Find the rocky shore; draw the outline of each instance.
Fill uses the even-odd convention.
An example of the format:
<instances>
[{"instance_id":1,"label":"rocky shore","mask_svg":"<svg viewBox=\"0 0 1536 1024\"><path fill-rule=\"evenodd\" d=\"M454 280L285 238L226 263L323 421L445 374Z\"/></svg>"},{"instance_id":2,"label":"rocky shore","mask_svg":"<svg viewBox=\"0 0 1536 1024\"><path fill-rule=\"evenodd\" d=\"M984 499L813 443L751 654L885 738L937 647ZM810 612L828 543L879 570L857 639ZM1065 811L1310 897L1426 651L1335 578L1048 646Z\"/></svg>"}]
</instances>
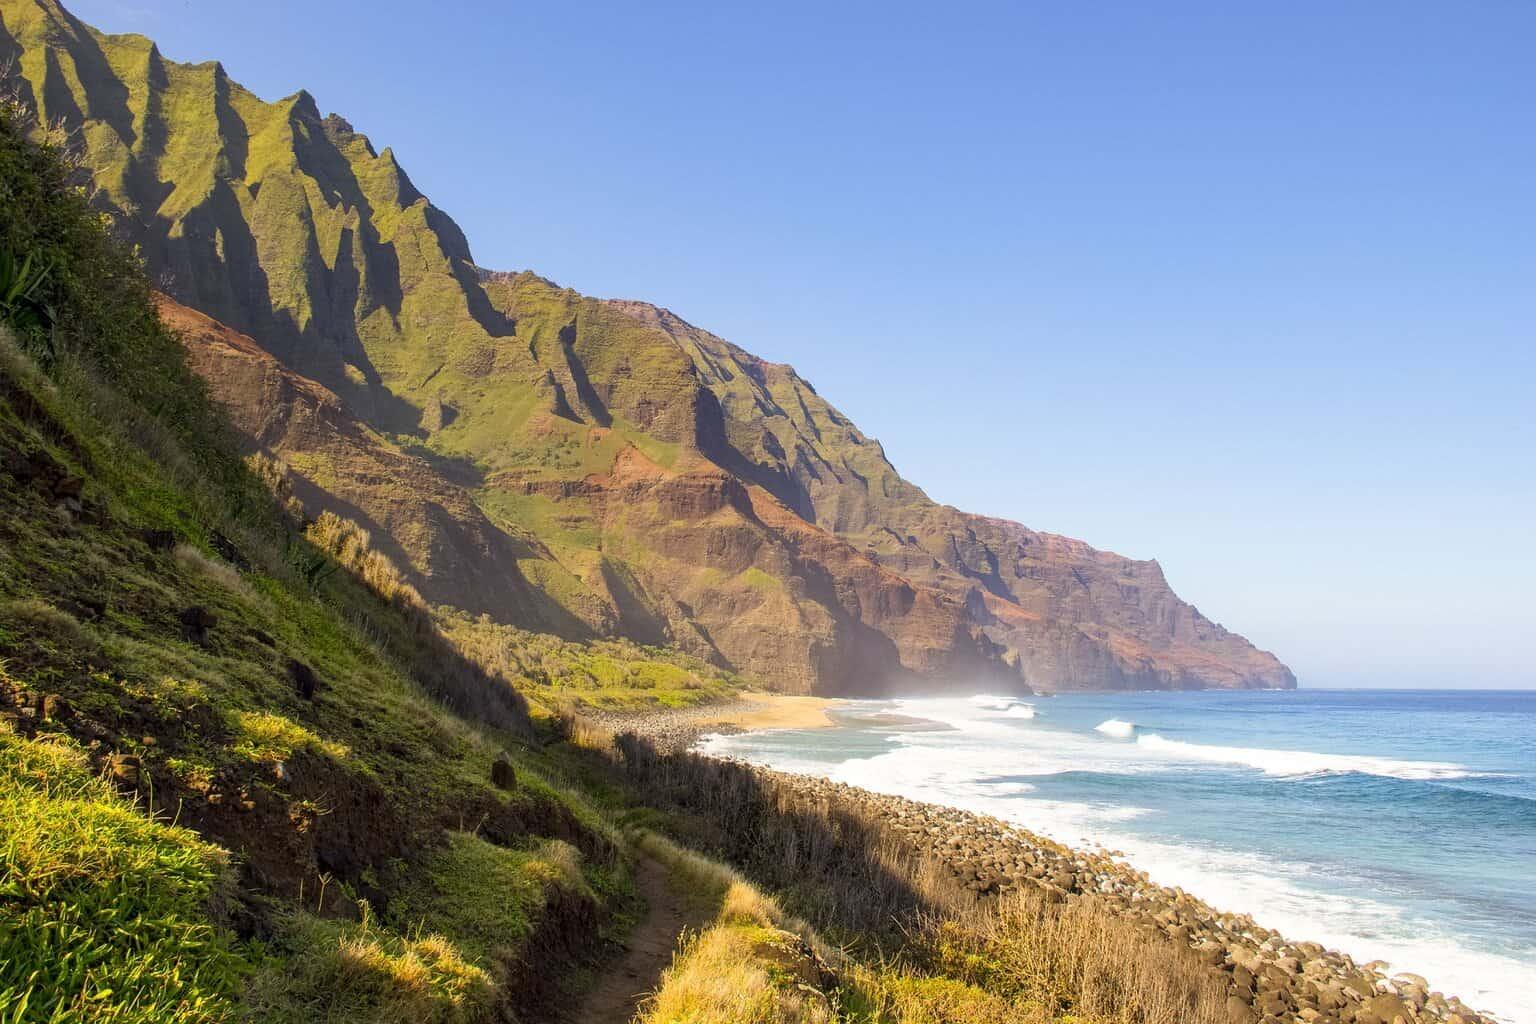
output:
<instances>
[{"instance_id":1,"label":"rocky shore","mask_svg":"<svg viewBox=\"0 0 1536 1024\"><path fill-rule=\"evenodd\" d=\"M1410 974L1387 975L1382 962L1358 963L1348 955L1306 941L1293 941L1243 915L1224 913L1181 889L1158 886L1143 872L1105 852L1073 849L992 817L876 793L824 779L753 769L778 785L820 799L852 806L884 823L920 851L944 864L962 885L985 897L1023 886L1037 887L1062 900L1093 899L1142 926L1190 947L1227 985L1230 1024L1496 1024L1496 1018L1473 1011L1456 998L1433 990L1424 978ZM608 729L641 733L662 752L684 751L698 740L721 708L596 715Z\"/></svg>"}]
</instances>

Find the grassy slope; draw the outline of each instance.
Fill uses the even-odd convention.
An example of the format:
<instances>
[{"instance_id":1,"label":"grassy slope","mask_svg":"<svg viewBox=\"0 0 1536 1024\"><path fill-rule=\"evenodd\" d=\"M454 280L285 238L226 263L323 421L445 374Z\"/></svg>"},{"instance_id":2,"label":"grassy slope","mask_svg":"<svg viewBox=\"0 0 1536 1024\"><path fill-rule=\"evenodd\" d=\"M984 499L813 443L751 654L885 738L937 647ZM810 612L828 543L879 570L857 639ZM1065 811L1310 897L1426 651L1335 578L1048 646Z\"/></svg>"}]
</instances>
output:
<instances>
[{"instance_id":1,"label":"grassy slope","mask_svg":"<svg viewBox=\"0 0 1536 1024\"><path fill-rule=\"evenodd\" d=\"M267 1020L470 1020L560 997L550 986L596 954L627 898L625 872L611 833L581 797L548 780L521 697L461 662L409 605L383 598L296 531L237 455L232 435L181 361L180 345L158 325L138 265L107 238L54 155L27 142L9 112L0 122L0 247L50 265L49 298L61 315L56 331L17 339L0 330L0 760L0 1020ZM492 759L510 755L518 780L510 790L491 784ZM319 679L312 700L296 684L297 661ZM453 715L444 702L475 711L476 727Z\"/></svg>"}]
</instances>

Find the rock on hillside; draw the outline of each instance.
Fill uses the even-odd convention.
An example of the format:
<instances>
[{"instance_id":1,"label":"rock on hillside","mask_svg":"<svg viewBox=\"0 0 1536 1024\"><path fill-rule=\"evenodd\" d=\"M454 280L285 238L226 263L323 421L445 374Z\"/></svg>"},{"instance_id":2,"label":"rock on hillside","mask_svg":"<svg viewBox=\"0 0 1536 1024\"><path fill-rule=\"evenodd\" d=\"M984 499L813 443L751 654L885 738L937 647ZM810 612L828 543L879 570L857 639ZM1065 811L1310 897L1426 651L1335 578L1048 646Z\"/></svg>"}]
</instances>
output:
<instances>
[{"instance_id":1,"label":"rock on hillside","mask_svg":"<svg viewBox=\"0 0 1536 1024\"><path fill-rule=\"evenodd\" d=\"M590 299L531 274L491 274L474 265L464 233L417 190L395 159L303 92L267 104L231 80L220 65L169 62L148 39L96 33L51 0L0 0L0 59L14 58L15 90L45 117L76 128L103 207L140 247L163 291L216 323L167 307L187 331L195 361L254 445L283 455L301 477L306 502L362 520L429 598L532 628L673 644L793 692L875 692L923 687L1243 687L1295 685L1286 667L1177 598L1158 566L934 503L895 471L882 450L788 367L766 362L651 305Z\"/></svg>"}]
</instances>

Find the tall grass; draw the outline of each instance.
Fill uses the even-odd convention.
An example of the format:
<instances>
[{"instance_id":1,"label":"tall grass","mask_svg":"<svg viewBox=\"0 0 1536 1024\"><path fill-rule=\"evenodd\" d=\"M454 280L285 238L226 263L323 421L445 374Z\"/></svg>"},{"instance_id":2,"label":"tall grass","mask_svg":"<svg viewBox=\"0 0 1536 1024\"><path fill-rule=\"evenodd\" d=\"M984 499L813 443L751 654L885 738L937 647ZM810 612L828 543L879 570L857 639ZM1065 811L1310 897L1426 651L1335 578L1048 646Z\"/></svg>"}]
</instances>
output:
<instances>
[{"instance_id":1,"label":"tall grass","mask_svg":"<svg viewBox=\"0 0 1536 1024\"><path fill-rule=\"evenodd\" d=\"M245 1018L266 1024L287 1024L299 1021L324 1021L328 1024L381 1024L405 1020L419 1024L471 1024L489 1019L496 992L490 975L441 935L427 934L409 938L378 927L366 908L359 923L331 922L300 914L289 923L281 940L292 952L267 966L255 976L244 997Z\"/></svg>"},{"instance_id":2,"label":"tall grass","mask_svg":"<svg viewBox=\"0 0 1536 1024\"><path fill-rule=\"evenodd\" d=\"M632 732L614 737L589 723L573 726L570 734L611 761L643 804L686 813L693 839L762 885L784 894L796 912L840 940L845 936L873 946L899 944L928 914L962 914L974 901L936 860L916 855L908 843L859 805L787 786L746 766L688 753L662 753Z\"/></svg>"},{"instance_id":3,"label":"tall grass","mask_svg":"<svg viewBox=\"0 0 1536 1024\"><path fill-rule=\"evenodd\" d=\"M230 879L225 855L190 832L149 819L88 771L83 751L64 739L25 740L0 724L0 1022L47 1021L90 1021L102 1024L207 1024L228 1019L241 974L241 961L214 922Z\"/></svg>"},{"instance_id":4,"label":"tall grass","mask_svg":"<svg viewBox=\"0 0 1536 1024\"><path fill-rule=\"evenodd\" d=\"M534 735L525 698L507 682L463 655L440 630L430 608L389 558L372 547L370 533L356 523L327 511L304 529L304 539L394 614L387 617L364 615L356 623L434 697L466 719L528 739ZM310 581L318 588L327 583L333 590L342 583L317 574ZM355 610L359 602L349 601L343 605ZM271 486L270 469L262 477ZM280 487L273 495L282 500Z\"/></svg>"},{"instance_id":5,"label":"tall grass","mask_svg":"<svg viewBox=\"0 0 1536 1024\"><path fill-rule=\"evenodd\" d=\"M797 787L743 765L682 753L662 754L634 734L616 736L578 720L566 730L573 741L608 758L641 802L682 814L680 827L757 883L783 896L785 905L840 941L865 964L849 959L841 995L849 1019L875 1022L1027 1024L1073 1019L1096 1024L1224 1024L1225 990L1219 979L1186 948L1128 921L1092 897L1052 898L1043 890L1025 887L986 899L958 886L947 866L894 831L864 802Z\"/></svg>"},{"instance_id":6,"label":"tall grass","mask_svg":"<svg viewBox=\"0 0 1536 1024\"><path fill-rule=\"evenodd\" d=\"M915 944L922 964L932 972L975 984L1016 1004L1030 1006L1039 1020L1051 1021L1066 1013L1106 1024L1226 1024L1225 987L1188 949L1137 927L1091 897L1052 902L1041 889L1013 889L998 898L979 903L960 918L930 917Z\"/></svg>"},{"instance_id":7,"label":"tall grass","mask_svg":"<svg viewBox=\"0 0 1536 1024\"><path fill-rule=\"evenodd\" d=\"M638 1018L644 1024L826 1024L836 1018L836 999L822 987L831 977L825 958L829 953L805 924L786 915L775 902L732 869L649 833L637 842L640 850L670 868L679 890L713 907L714 919L700 934L688 937L653 995L642 1007Z\"/></svg>"}]
</instances>

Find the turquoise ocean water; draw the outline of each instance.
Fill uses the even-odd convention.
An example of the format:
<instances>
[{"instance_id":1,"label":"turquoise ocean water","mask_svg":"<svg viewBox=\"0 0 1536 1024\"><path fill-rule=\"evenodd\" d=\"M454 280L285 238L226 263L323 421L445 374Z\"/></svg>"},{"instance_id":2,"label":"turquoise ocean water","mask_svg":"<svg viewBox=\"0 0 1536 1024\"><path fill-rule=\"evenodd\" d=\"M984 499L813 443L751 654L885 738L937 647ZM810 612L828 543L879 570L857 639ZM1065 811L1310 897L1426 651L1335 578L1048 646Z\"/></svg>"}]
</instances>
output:
<instances>
[{"instance_id":1,"label":"turquoise ocean water","mask_svg":"<svg viewBox=\"0 0 1536 1024\"><path fill-rule=\"evenodd\" d=\"M1224 910L1243 911L1294 939L1319 941L1364 960L1381 959L1514 1024L1536 1024L1536 692L1299 690L1294 692L1085 694L1015 699L992 696L849 702L834 712L838 728L708 737L702 743L710 752L1002 817L1065 842L1115 849L1162 884L1181 886Z\"/></svg>"}]
</instances>

